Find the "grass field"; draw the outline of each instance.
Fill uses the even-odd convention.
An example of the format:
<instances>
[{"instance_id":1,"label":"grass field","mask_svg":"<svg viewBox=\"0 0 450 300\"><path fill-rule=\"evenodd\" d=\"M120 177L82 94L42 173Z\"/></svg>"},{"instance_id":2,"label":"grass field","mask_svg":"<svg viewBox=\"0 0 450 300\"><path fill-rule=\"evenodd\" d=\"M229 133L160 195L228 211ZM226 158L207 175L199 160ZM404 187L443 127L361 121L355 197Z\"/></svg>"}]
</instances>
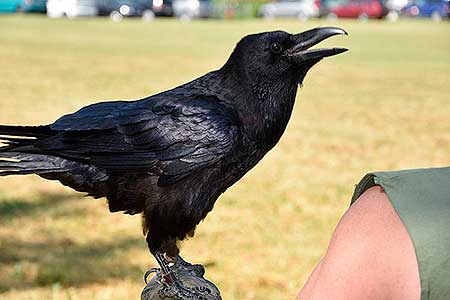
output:
<instances>
[{"instance_id":1,"label":"grass field","mask_svg":"<svg viewBox=\"0 0 450 300\"><path fill-rule=\"evenodd\" d=\"M354 184L368 171L450 165L450 24L421 21L373 22L340 21L334 24L349 30L351 36L331 38L324 44L348 47L350 52L322 62L309 73L299 94L293 117L281 142L256 168L220 198L214 210L198 228L195 238L184 243L182 252L187 260L207 264L207 277L217 283L225 300L244 300L293 299L312 269L324 252L336 222L348 206ZM144 24L139 20L127 20L117 25L107 19L89 20L49 20L44 17L0 16L0 124L39 124L51 122L60 115L71 112L91 102L110 99L136 99L177 85L222 65L239 38L248 33L278 29L296 32L320 25L330 25L323 21L300 23L296 21L211 21L182 23L167 19ZM105 300L138 299L143 286L142 274L156 262L148 254L141 230L139 217L108 213L105 202L84 197L54 182L44 181L36 176L0 178L0 299Z\"/></svg>"}]
</instances>

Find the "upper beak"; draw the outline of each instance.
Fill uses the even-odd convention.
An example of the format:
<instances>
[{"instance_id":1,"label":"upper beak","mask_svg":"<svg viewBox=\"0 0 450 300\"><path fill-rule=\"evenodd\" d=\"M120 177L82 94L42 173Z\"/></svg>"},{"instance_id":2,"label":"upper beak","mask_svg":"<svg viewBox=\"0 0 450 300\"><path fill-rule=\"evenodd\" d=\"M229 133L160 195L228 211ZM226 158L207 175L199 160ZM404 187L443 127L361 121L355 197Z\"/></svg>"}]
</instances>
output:
<instances>
[{"instance_id":1,"label":"upper beak","mask_svg":"<svg viewBox=\"0 0 450 300\"><path fill-rule=\"evenodd\" d=\"M314 49L308 50L309 48L330 37L336 35L349 35L346 31L340 28L334 27L325 27L321 28L317 28L300 33L292 36L291 39L295 44L288 52L288 56L294 59L299 62L303 62L311 60L319 60L322 58L339 54L347 51L349 49L343 48L330 48Z\"/></svg>"}]
</instances>

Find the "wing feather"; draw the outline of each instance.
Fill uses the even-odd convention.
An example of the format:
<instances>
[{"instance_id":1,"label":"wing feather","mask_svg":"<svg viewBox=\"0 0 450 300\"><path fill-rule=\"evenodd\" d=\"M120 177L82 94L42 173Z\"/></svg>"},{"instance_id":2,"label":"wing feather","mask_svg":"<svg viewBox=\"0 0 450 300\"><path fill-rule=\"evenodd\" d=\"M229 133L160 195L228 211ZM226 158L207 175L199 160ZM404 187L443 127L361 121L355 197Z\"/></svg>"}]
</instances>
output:
<instances>
[{"instance_id":1,"label":"wing feather","mask_svg":"<svg viewBox=\"0 0 450 300\"><path fill-rule=\"evenodd\" d=\"M169 99L159 96L132 102L119 101L99 103L83 108L77 112L60 118L49 127L60 133L41 142L38 146L57 155L78 159L82 158L95 166L111 172L146 172L159 176L158 185L167 185L175 183L189 175L216 163L231 153L236 145L239 133L239 121L234 110L224 105L216 97L189 97L185 99Z\"/></svg>"}]
</instances>

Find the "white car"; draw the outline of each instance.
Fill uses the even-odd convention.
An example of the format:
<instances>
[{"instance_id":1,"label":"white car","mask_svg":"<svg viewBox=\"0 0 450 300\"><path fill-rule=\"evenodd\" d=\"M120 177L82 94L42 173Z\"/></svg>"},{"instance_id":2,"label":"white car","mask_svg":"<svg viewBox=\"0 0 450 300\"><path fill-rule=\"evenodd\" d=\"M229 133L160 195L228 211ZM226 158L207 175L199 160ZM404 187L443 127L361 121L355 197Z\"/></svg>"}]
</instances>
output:
<instances>
[{"instance_id":1,"label":"white car","mask_svg":"<svg viewBox=\"0 0 450 300\"><path fill-rule=\"evenodd\" d=\"M214 12L214 7L212 1L208 0L174 0L172 5L174 14L177 18L183 19L204 18L212 17Z\"/></svg>"},{"instance_id":2,"label":"white car","mask_svg":"<svg viewBox=\"0 0 450 300\"><path fill-rule=\"evenodd\" d=\"M261 6L259 13L262 17L269 19L277 17L296 17L302 20L305 20L311 17L318 17L319 15L320 1L316 0L280 0L282 1L269 3Z\"/></svg>"},{"instance_id":3,"label":"white car","mask_svg":"<svg viewBox=\"0 0 450 300\"><path fill-rule=\"evenodd\" d=\"M95 0L48 0L47 5L47 16L54 18L60 18L66 16L69 18L83 17L96 16L98 13L98 11Z\"/></svg>"}]
</instances>

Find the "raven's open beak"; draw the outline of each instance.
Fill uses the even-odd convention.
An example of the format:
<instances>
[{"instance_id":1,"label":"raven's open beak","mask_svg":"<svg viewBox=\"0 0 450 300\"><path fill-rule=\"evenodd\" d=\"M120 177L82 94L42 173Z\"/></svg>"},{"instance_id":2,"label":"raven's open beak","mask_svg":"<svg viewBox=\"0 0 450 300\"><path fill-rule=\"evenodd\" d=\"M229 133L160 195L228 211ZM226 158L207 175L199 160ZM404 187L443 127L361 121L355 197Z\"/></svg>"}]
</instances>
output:
<instances>
[{"instance_id":1,"label":"raven's open beak","mask_svg":"<svg viewBox=\"0 0 450 300\"><path fill-rule=\"evenodd\" d=\"M309 48L330 37L336 35L349 35L346 31L340 28L334 27L325 27L321 28L317 28L310 30L294 35L291 37L295 45L289 49L287 55L294 60L299 63L301 63L313 60L313 61L317 61L325 57L336 55L347 51L349 49L341 48L332 48L310 49Z\"/></svg>"}]
</instances>

